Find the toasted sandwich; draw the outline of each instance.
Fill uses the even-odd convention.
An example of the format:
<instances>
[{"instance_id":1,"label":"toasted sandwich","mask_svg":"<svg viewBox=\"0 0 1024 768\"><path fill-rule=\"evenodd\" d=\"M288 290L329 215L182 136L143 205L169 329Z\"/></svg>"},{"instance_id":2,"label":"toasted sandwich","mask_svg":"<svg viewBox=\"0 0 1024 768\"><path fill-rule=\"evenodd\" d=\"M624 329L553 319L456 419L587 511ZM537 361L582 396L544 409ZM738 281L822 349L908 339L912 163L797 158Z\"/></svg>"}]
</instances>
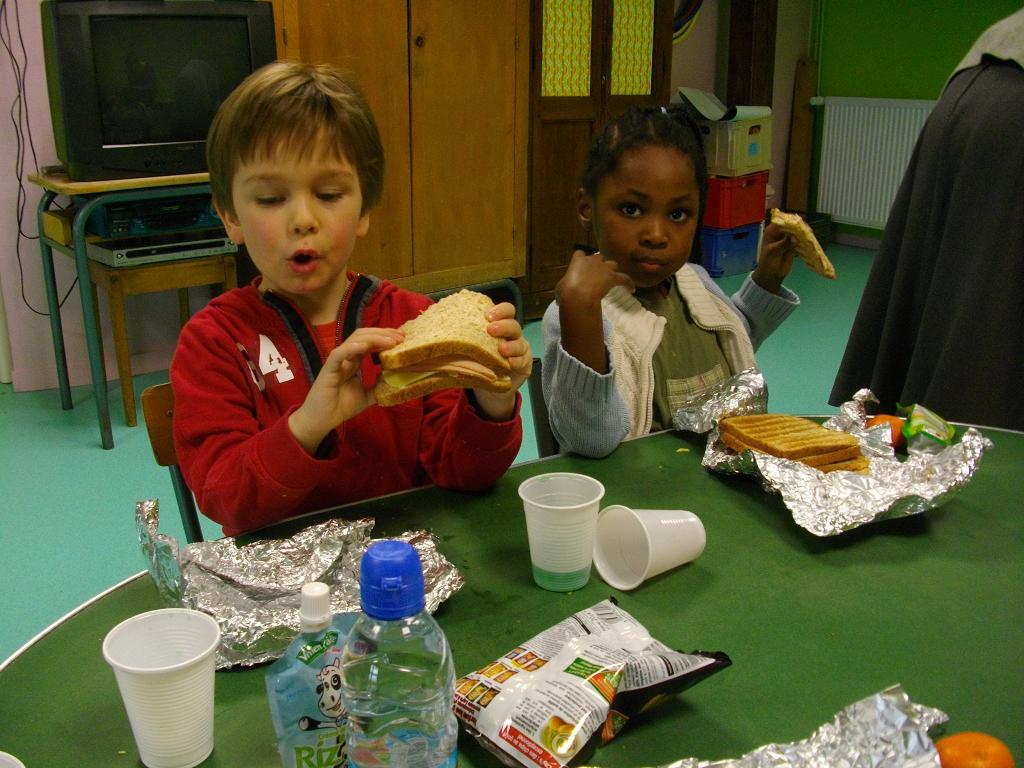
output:
<instances>
[{"instance_id":1,"label":"toasted sandwich","mask_svg":"<svg viewBox=\"0 0 1024 768\"><path fill-rule=\"evenodd\" d=\"M391 406L447 388L475 388L498 392L509 392L512 388L508 361L499 351L500 340L488 334L486 314L494 305L490 298L478 292L463 290L445 297L398 328L406 335L403 342L379 354L382 371L374 390L375 401L381 406Z\"/></svg>"},{"instance_id":2,"label":"toasted sandwich","mask_svg":"<svg viewBox=\"0 0 1024 768\"><path fill-rule=\"evenodd\" d=\"M850 434L827 429L816 422L800 417L781 414L756 414L724 417L719 421L720 441L736 452L752 450L782 458L798 461L824 472L839 470L862 472L868 469L869 463L862 453L857 438Z\"/></svg>"},{"instance_id":3,"label":"toasted sandwich","mask_svg":"<svg viewBox=\"0 0 1024 768\"><path fill-rule=\"evenodd\" d=\"M810 269L828 279L835 279L836 275L834 267L825 254L813 232L804 219L797 214L784 212L772 207L770 221L788 234L793 236L796 246L797 253Z\"/></svg>"}]
</instances>

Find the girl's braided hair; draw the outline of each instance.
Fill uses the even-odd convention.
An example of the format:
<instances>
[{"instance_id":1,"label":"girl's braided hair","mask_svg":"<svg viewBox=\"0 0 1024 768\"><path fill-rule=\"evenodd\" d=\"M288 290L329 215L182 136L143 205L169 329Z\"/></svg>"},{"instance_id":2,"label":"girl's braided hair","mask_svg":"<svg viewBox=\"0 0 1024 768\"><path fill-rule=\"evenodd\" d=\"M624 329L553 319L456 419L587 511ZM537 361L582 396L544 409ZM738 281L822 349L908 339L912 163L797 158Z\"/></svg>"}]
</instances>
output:
<instances>
[{"instance_id":1,"label":"girl's braided hair","mask_svg":"<svg viewBox=\"0 0 1024 768\"><path fill-rule=\"evenodd\" d=\"M590 197L595 197L601 180L617 168L621 158L626 152L651 145L675 148L692 161L699 192L699 206L698 217L702 217L707 195L707 168L699 124L680 106L642 108L632 107L606 124L592 145L587 155L580 184Z\"/></svg>"}]
</instances>

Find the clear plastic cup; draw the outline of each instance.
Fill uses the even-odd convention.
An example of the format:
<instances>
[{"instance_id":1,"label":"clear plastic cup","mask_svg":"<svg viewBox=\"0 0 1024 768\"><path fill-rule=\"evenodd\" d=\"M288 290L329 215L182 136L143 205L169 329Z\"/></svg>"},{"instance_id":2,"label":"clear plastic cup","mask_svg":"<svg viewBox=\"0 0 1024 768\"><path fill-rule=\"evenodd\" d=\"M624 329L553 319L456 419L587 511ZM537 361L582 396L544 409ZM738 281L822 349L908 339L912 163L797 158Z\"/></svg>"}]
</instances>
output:
<instances>
[{"instance_id":1,"label":"clear plastic cup","mask_svg":"<svg viewBox=\"0 0 1024 768\"><path fill-rule=\"evenodd\" d=\"M595 532L599 505L606 489L600 482L586 475L571 473L550 473L533 477L520 484L519 493L524 506L534 582L544 589L563 592L579 589L589 581L592 564Z\"/></svg>"},{"instance_id":2,"label":"clear plastic cup","mask_svg":"<svg viewBox=\"0 0 1024 768\"><path fill-rule=\"evenodd\" d=\"M611 505L602 510L597 520L594 562L602 579L615 589L626 590L634 589L647 579L696 559L704 550L706 543L706 532L700 519L691 512L683 510L657 510L635 509L619 505Z\"/></svg>"},{"instance_id":3,"label":"clear plastic cup","mask_svg":"<svg viewBox=\"0 0 1024 768\"><path fill-rule=\"evenodd\" d=\"M114 672L142 761L149 768L190 768L199 764L211 754L214 746L214 688L215 652L220 640L219 625L210 615L194 610L171 608L139 614L120 623L107 634L102 647L103 656Z\"/></svg>"}]
</instances>

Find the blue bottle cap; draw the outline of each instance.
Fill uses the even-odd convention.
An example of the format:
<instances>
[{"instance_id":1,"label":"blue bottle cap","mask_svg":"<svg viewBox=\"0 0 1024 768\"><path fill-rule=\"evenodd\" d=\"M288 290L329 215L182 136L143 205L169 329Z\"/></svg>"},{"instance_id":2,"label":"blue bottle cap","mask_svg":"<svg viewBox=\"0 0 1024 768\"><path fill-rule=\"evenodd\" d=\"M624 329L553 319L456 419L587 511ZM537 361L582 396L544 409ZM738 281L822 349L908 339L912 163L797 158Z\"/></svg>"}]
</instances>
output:
<instances>
[{"instance_id":1,"label":"blue bottle cap","mask_svg":"<svg viewBox=\"0 0 1024 768\"><path fill-rule=\"evenodd\" d=\"M425 592L423 572L419 555L408 542L396 540L385 540L371 544L363 555L360 568L360 593L362 610L371 617L386 620L398 619L415 615L425 607Z\"/></svg>"}]
</instances>

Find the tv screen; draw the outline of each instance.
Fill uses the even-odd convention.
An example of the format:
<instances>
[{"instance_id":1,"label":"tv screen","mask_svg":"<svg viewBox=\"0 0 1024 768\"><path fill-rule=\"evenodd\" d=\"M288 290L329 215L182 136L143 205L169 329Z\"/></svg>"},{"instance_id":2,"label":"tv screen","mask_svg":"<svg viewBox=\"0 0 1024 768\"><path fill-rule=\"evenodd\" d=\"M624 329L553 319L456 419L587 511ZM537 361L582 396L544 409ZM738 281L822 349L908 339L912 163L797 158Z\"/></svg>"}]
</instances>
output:
<instances>
[{"instance_id":1,"label":"tv screen","mask_svg":"<svg viewBox=\"0 0 1024 768\"><path fill-rule=\"evenodd\" d=\"M191 173L205 170L205 137L215 110L233 88L251 72L276 57L271 4L252 0L124 0L117 2L46 0L41 4L48 87L57 153L73 181Z\"/></svg>"}]
</instances>

